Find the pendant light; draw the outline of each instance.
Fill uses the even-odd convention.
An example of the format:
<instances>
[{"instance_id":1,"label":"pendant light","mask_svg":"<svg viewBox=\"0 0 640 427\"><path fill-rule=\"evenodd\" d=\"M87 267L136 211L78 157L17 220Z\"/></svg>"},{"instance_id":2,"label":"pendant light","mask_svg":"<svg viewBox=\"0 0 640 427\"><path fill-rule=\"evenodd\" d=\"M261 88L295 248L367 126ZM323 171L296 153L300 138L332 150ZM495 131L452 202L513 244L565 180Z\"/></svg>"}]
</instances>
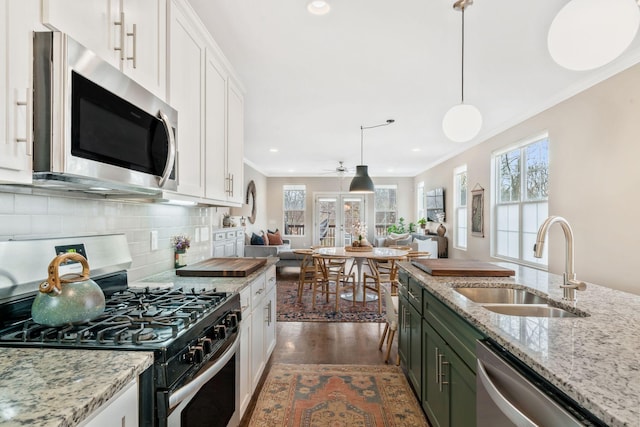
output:
<instances>
[{"instance_id":1,"label":"pendant light","mask_svg":"<svg viewBox=\"0 0 640 427\"><path fill-rule=\"evenodd\" d=\"M640 11L635 0L572 0L561 9L553 20L549 29L547 41L549 52L554 61L563 67L571 70L580 71L594 69L600 67L615 59L627 49L635 37L640 23Z\"/></svg>"},{"instance_id":2,"label":"pendant light","mask_svg":"<svg viewBox=\"0 0 640 427\"><path fill-rule=\"evenodd\" d=\"M444 117L442 125L445 135L451 140L455 142L466 142L474 138L479 132L482 125L482 117L480 112L475 106L464 103L464 13L466 8L473 4L473 0L457 0L453 6L454 9L461 12L462 18L461 68L461 103L448 110Z\"/></svg>"},{"instance_id":3,"label":"pendant light","mask_svg":"<svg viewBox=\"0 0 640 427\"><path fill-rule=\"evenodd\" d=\"M389 125L396 121L392 119L388 119L385 123L366 127L361 126L361 164L356 166L356 173L350 184L349 191L355 193L372 193L375 191L375 187L371 179L368 174L368 166L364 165L363 154L363 138L364 130Z\"/></svg>"}]
</instances>

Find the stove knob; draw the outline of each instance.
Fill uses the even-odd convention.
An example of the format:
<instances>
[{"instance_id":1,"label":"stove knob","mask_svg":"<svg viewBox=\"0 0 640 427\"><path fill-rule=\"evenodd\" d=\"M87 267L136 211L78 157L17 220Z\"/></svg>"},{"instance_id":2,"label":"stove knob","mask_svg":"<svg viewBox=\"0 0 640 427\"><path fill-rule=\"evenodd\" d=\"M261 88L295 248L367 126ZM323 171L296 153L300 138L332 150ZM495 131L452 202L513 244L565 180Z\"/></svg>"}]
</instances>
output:
<instances>
[{"instance_id":1,"label":"stove knob","mask_svg":"<svg viewBox=\"0 0 640 427\"><path fill-rule=\"evenodd\" d=\"M242 319L242 315L240 310L234 310L233 313L236 317L238 322L240 322Z\"/></svg>"},{"instance_id":2,"label":"stove knob","mask_svg":"<svg viewBox=\"0 0 640 427\"><path fill-rule=\"evenodd\" d=\"M203 338L200 340L200 344L202 348L205 355L212 353L213 349L213 343L211 339L209 338Z\"/></svg>"},{"instance_id":3,"label":"stove knob","mask_svg":"<svg viewBox=\"0 0 640 427\"><path fill-rule=\"evenodd\" d=\"M238 324L238 318L236 314L232 313L230 313L227 317L226 322L228 327L236 327Z\"/></svg>"},{"instance_id":4,"label":"stove knob","mask_svg":"<svg viewBox=\"0 0 640 427\"><path fill-rule=\"evenodd\" d=\"M189 348L189 350L185 355L185 359L186 359L188 363L194 364L198 364L202 362L203 360L203 347L201 346L194 346Z\"/></svg>"},{"instance_id":5,"label":"stove knob","mask_svg":"<svg viewBox=\"0 0 640 427\"><path fill-rule=\"evenodd\" d=\"M226 337L226 326L224 325L219 325L215 327L216 338L219 339L225 339Z\"/></svg>"}]
</instances>

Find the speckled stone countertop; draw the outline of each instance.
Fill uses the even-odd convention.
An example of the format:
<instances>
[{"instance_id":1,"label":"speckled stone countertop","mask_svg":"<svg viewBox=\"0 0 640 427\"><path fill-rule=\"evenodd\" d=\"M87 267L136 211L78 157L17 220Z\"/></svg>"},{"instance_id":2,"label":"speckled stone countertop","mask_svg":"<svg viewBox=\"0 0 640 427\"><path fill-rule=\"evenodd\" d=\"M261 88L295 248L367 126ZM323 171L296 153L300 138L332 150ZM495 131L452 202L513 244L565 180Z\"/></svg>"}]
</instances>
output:
<instances>
[{"instance_id":1,"label":"speckled stone countertop","mask_svg":"<svg viewBox=\"0 0 640 427\"><path fill-rule=\"evenodd\" d=\"M400 267L422 283L425 288L484 333L496 341L607 424L614 426L640 426L640 329L637 324L640 319L640 296L589 283L586 290L577 292L578 301L574 304L562 302L561 276L534 269L507 263L496 264L516 270L516 277L434 277L405 261ZM527 288L537 294L547 296L552 300L550 304L570 310L587 313L588 317L548 318L508 316L491 312L451 289L459 286L498 287L512 285Z\"/></svg>"},{"instance_id":2,"label":"speckled stone countertop","mask_svg":"<svg viewBox=\"0 0 640 427\"><path fill-rule=\"evenodd\" d=\"M277 263L279 259L276 257L268 257L265 265L246 277L190 277L178 276L175 269L169 270L165 272L157 274L129 284L130 287L166 287L183 288L186 290L194 289L199 290L203 289L210 290L215 289L219 292L239 292L259 276L265 272L267 268Z\"/></svg>"},{"instance_id":3,"label":"speckled stone countertop","mask_svg":"<svg viewBox=\"0 0 640 427\"><path fill-rule=\"evenodd\" d=\"M0 348L0 426L7 427L27 426L32 427L68 427L77 425L139 375L153 364L153 352L83 350Z\"/></svg>"}]
</instances>

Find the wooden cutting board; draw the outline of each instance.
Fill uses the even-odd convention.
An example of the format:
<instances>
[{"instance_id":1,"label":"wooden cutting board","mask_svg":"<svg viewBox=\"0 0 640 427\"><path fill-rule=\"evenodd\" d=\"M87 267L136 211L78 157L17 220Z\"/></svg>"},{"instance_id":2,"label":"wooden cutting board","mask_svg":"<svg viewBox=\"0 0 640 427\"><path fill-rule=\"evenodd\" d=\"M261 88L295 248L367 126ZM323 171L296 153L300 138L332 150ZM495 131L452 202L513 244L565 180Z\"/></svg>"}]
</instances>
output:
<instances>
[{"instance_id":1,"label":"wooden cutting board","mask_svg":"<svg viewBox=\"0 0 640 427\"><path fill-rule=\"evenodd\" d=\"M267 262L266 258L211 258L176 270L176 274L180 276L195 277L244 277L252 273L263 266Z\"/></svg>"},{"instance_id":2,"label":"wooden cutting board","mask_svg":"<svg viewBox=\"0 0 640 427\"><path fill-rule=\"evenodd\" d=\"M412 264L433 276L479 277L506 277L515 275L515 271L510 269L504 268L491 263L471 260L441 259L417 259L412 261Z\"/></svg>"}]
</instances>

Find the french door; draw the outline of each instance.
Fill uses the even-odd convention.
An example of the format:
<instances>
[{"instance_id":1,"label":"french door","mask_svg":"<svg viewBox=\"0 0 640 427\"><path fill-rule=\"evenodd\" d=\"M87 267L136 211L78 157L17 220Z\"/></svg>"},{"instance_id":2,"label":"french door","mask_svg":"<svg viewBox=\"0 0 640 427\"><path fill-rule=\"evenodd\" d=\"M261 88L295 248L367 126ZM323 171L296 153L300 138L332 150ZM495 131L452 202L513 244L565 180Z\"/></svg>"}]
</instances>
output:
<instances>
[{"instance_id":1,"label":"french door","mask_svg":"<svg viewBox=\"0 0 640 427\"><path fill-rule=\"evenodd\" d=\"M365 201L363 195L357 195L334 193L315 194L314 205L314 235L313 237L314 245L331 246L341 246L350 245L353 239L353 230L355 225L359 222L365 222Z\"/></svg>"}]
</instances>

